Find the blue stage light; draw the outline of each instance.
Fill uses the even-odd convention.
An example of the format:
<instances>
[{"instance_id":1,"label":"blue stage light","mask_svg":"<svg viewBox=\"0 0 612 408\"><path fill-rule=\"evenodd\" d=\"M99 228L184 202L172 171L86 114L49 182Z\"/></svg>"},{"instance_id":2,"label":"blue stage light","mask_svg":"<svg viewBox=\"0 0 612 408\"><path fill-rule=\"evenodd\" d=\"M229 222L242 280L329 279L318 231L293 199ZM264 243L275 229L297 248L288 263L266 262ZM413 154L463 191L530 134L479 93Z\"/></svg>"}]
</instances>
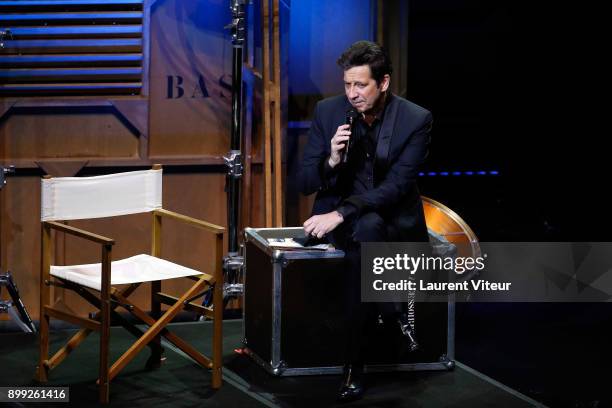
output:
<instances>
[{"instance_id":1,"label":"blue stage light","mask_svg":"<svg viewBox=\"0 0 612 408\"><path fill-rule=\"evenodd\" d=\"M435 171L423 172L419 172L418 175L422 177L423 176L450 176L448 175L456 176L460 176L464 175L471 176L476 175L487 176L485 175L498 176L500 173L496 170L491 170L489 171L482 170L478 171L463 171L465 172L459 171L441 171L437 172Z\"/></svg>"}]
</instances>

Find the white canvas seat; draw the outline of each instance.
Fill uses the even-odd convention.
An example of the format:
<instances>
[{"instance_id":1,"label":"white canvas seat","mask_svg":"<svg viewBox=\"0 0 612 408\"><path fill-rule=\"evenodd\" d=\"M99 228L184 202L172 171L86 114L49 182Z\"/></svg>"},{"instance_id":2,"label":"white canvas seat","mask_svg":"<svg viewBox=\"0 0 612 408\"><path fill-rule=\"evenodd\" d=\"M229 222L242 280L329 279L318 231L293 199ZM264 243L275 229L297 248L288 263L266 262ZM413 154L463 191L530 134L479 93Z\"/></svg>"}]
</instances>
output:
<instances>
[{"instance_id":1,"label":"white canvas seat","mask_svg":"<svg viewBox=\"0 0 612 408\"><path fill-rule=\"evenodd\" d=\"M111 262L111 286L164 280L192 276L201 275L202 272L162 259L145 254L141 254L120 260ZM73 282L95 290L100 291L101 287L101 263L89 264L62 266L51 266L50 275Z\"/></svg>"},{"instance_id":2,"label":"white canvas seat","mask_svg":"<svg viewBox=\"0 0 612 408\"><path fill-rule=\"evenodd\" d=\"M109 383L145 347L152 349L146 368L158 368L161 364L163 351L160 340L162 336L202 366L212 370L211 388L218 389L222 383L222 328L223 306L223 227L170 211L162 209L162 167L156 164L153 169L90 177L43 178L41 189L42 257L40 284L40 350L36 378L41 382L46 382L50 370L56 367L92 332L100 332L99 367L99 400L103 403L110 402ZM114 217L147 212L151 214L151 235L152 248L150 254L141 254L113 261L112 252L116 240L69 225L68 220L107 218L101 222L113 222ZM161 258L162 230L162 219L170 218L183 225L201 229L214 236L209 270L201 272ZM212 358L207 357L169 330L166 326L184 309L213 320ZM54 265L52 243L54 237L51 231L57 231L101 245L100 262L80 265ZM51 285L75 292L100 311L87 317L59 308L49 294ZM109 366L109 344L111 315L138 339L113 364ZM49 318L60 319L83 327L49 359ZM150 282L150 314L128 298L140 285ZM162 292L162 281L181 278L191 278L191 285L181 293L172 295ZM120 306L149 328L145 331L115 311ZM212 293L212 306L206 307L194 300ZM161 308L162 304L170 305L164 312Z\"/></svg>"}]
</instances>

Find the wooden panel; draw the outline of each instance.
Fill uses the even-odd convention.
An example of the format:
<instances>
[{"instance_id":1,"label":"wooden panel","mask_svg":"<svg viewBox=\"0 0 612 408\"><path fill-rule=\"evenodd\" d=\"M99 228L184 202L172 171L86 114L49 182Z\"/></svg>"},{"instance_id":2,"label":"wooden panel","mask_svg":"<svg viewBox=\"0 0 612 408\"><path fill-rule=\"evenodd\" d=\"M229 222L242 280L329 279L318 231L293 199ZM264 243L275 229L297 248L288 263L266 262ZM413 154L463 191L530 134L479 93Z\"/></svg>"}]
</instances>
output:
<instances>
[{"instance_id":1,"label":"wooden panel","mask_svg":"<svg viewBox=\"0 0 612 408\"><path fill-rule=\"evenodd\" d=\"M157 3L155 12L151 16L151 35L150 126L149 153L152 158L174 156L188 158L202 155L219 156L227 153L230 148L231 92L231 49L228 38L221 38L218 30L224 21L230 22L229 7L210 11L223 20L217 21L202 14L203 6L197 2L186 2L175 0Z\"/></svg>"},{"instance_id":2,"label":"wooden panel","mask_svg":"<svg viewBox=\"0 0 612 408\"><path fill-rule=\"evenodd\" d=\"M94 52L110 52L113 50L119 52L140 52L142 49L142 40L138 39L72 39L68 40L64 39L51 39L47 40L9 40L5 41L5 48L2 49L2 54L29 54L42 53L53 54L71 52L75 53Z\"/></svg>"},{"instance_id":3,"label":"wooden panel","mask_svg":"<svg viewBox=\"0 0 612 408\"><path fill-rule=\"evenodd\" d=\"M81 67L94 66L98 67L107 66L129 66L134 65L139 66L142 62L142 54L99 54L63 55L0 55L0 66L16 68L23 67L32 67L36 68L45 67L69 67L76 66Z\"/></svg>"},{"instance_id":4,"label":"wooden panel","mask_svg":"<svg viewBox=\"0 0 612 408\"><path fill-rule=\"evenodd\" d=\"M11 26L24 25L38 25L43 22L48 25L59 24L82 24L83 22L92 23L103 23L120 21L124 23L139 23L143 16L143 11L129 11L127 12L68 12L19 14L8 14L0 15L0 23Z\"/></svg>"},{"instance_id":5,"label":"wooden panel","mask_svg":"<svg viewBox=\"0 0 612 408\"><path fill-rule=\"evenodd\" d=\"M39 180L31 169L37 162L76 162L90 166L140 166L158 162L180 166L194 165L198 167L174 167L175 174L165 173L164 196L167 208L226 226L225 176L221 156L229 150L231 90L231 43L221 27L232 19L227 6L199 1L167 0L157 3L152 16L151 97L92 97L88 95L135 94L147 88L148 38L98 38L95 33L84 39L53 37L15 36L0 53L0 69L12 69L0 85L7 95L39 95L36 90L45 89L45 95L79 95L67 97L0 98L0 108L7 113L0 121L0 163L31 168L18 168L18 173L0 193L0 251L3 269L14 272L24 300L34 318L38 318L38 284L40 241L39 208ZM78 0L62 1L0 1L0 25L19 28L44 26L67 28L88 25L112 25L113 19L121 19L123 24L135 24L131 19L149 19L141 1ZM211 238L199 231L165 219L164 227L163 256L205 271L210 263ZM141 68L145 72L143 81L131 82L114 81L10 83L5 79L24 70L30 70L30 79L41 73L56 74L60 71L85 73L88 69ZM256 136L253 143L244 143L260 154L252 157L255 163L249 191L242 192L250 197L243 226L263 226L263 188L261 118L261 92L256 90L258 101L252 106L255 112L251 129ZM115 258L149 251L150 241L138 237L139 233L149 234L150 218L141 223L137 216L103 225L73 222L118 239L118 245L112 250ZM95 262L99 256L99 248L60 235L54 252L58 261ZM67 306L85 315L91 308L75 296L53 288L54 297L61 297ZM148 284L134 294L143 307L149 307ZM203 7L213 14L201 13ZM201 173L184 173L185 169ZM179 97L178 85L184 93ZM199 167L203 164L216 167Z\"/></svg>"},{"instance_id":6,"label":"wooden panel","mask_svg":"<svg viewBox=\"0 0 612 408\"><path fill-rule=\"evenodd\" d=\"M111 80L115 81L124 79L128 79L132 81L139 81L143 70L139 67L131 67L129 68L33 68L15 68L8 70L0 71L0 81L7 83L12 83L27 82L31 84L39 82L89 82L93 80Z\"/></svg>"},{"instance_id":7,"label":"wooden panel","mask_svg":"<svg viewBox=\"0 0 612 408\"><path fill-rule=\"evenodd\" d=\"M14 11L18 11L37 10L41 9L50 10L58 9L62 10L68 7L73 8L81 7L90 8L94 6L97 8L124 8L126 4L135 7L141 7L144 0L59 0L15 0L13 1L1 1L0 6L1 10Z\"/></svg>"},{"instance_id":8,"label":"wooden panel","mask_svg":"<svg viewBox=\"0 0 612 408\"><path fill-rule=\"evenodd\" d=\"M75 83L71 84L67 83L41 84L12 84L0 85L0 92L4 95L40 96L41 92L52 95L81 95L85 93L89 95L114 95L137 94L142 87L142 83L138 82L132 83L106 83L102 84L96 83Z\"/></svg>"},{"instance_id":9,"label":"wooden panel","mask_svg":"<svg viewBox=\"0 0 612 408\"><path fill-rule=\"evenodd\" d=\"M15 114L8 117L0 128L0 146L2 146L0 157L7 159L37 159L65 157L69 158L112 157L138 157L138 138L132 134L115 114L110 111L103 113L88 112L78 114L62 113L29 113L26 109L23 114Z\"/></svg>"},{"instance_id":10,"label":"wooden panel","mask_svg":"<svg viewBox=\"0 0 612 408\"><path fill-rule=\"evenodd\" d=\"M11 28L11 36L15 39L27 39L40 37L49 38L92 37L104 37L108 38L119 37L138 37L142 36L142 25L123 25L97 26L65 26L51 27L47 26L37 27L17 27Z\"/></svg>"},{"instance_id":11,"label":"wooden panel","mask_svg":"<svg viewBox=\"0 0 612 408\"><path fill-rule=\"evenodd\" d=\"M48 86L69 83L98 83L97 87L86 86L79 89L80 95L114 94L139 95L146 73L145 62L142 57L125 60L123 54L142 54L146 47L142 37L147 26L148 16L143 9L142 1L134 2L22 1L18 2L0 2L0 23L7 34L2 38L3 46L0 50L0 86L0 96L64 95L73 93L73 89L65 86ZM93 53L102 53L116 57L111 61L114 68L109 68L108 59L96 58L78 58ZM130 87L118 87L113 83L129 83ZM103 87L105 83L111 84L106 93ZM62 54L64 58L53 58L54 54ZM128 66L121 66L120 61L128 61ZM6 86L6 84L22 84L26 86Z\"/></svg>"},{"instance_id":12,"label":"wooden panel","mask_svg":"<svg viewBox=\"0 0 612 408\"><path fill-rule=\"evenodd\" d=\"M251 213L250 222L244 227L261 228L266 226L265 219L265 196L263 188L264 179L263 164L253 164L252 169L252 177L253 187L250 192L251 198Z\"/></svg>"},{"instance_id":13,"label":"wooden panel","mask_svg":"<svg viewBox=\"0 0 612 408\"><path fill-rule=\"evenodd\" d=\"M38 319L40 254L41 250L40 215L40 177L12 177L0 192L0 234L2 234L0 241L1 267L2 271L9 270L12 274L29 313L34 316L32 318ZM6 318L1 314L0 318Z\"/></svg>"}]
</instances>

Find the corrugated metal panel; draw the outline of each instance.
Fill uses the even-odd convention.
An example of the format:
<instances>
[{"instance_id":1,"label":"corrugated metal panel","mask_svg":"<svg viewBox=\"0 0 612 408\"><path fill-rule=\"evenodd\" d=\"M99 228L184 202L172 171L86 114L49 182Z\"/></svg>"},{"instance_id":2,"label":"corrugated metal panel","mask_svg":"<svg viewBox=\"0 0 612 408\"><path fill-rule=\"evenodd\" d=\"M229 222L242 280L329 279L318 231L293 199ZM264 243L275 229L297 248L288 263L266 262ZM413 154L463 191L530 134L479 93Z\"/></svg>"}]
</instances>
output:
<instances>
[{"instance_id":1,"label":"corrugated metal panel","mask_svg":"<svg viewBox=\"0 0 612 408\"><path fill-rule=\"evenodd\" d=\"M65 95L79 94L84 95L138 95L142 92L143 72L143 0L36 0L0 1L0 28L10 30L10 34L3 40L4 46L0 51L0 96Z\"/></svg>"}]
</instances>

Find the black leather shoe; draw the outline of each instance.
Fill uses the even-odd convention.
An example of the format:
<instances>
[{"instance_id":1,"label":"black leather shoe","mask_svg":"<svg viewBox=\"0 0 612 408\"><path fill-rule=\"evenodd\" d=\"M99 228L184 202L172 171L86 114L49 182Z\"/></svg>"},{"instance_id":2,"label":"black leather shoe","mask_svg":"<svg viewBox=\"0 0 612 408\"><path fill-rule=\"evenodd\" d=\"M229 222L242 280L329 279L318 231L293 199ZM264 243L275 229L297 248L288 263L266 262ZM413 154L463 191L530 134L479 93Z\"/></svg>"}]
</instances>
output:
<instances>
[{"instance_id":1,"label":"black leather shoe","mask_svg":"<svg viewBox=\"0 0 612 408\"><path fill-rule=\"evenodd\" d=\"M419 345L417 340L413 329L409 321L407 313L402 313L398 318L399 327L403 335L408 338L409 348L410 351L413 352L419 349Z\"/></svg>"},{"instance_id":2,"label":"black leather shoe","mask_svg":"<svg viewBox=\"0 0 612 408\"><path fill-rule=\"evenodd\" d=\"M338 400L341 402L347 402L356 400L361 398L364 392L362 380L363 370L363 365L357 364L345 364L343 371L343 376L341 386L338 395Z\"/></svg>"}]
</instances>

